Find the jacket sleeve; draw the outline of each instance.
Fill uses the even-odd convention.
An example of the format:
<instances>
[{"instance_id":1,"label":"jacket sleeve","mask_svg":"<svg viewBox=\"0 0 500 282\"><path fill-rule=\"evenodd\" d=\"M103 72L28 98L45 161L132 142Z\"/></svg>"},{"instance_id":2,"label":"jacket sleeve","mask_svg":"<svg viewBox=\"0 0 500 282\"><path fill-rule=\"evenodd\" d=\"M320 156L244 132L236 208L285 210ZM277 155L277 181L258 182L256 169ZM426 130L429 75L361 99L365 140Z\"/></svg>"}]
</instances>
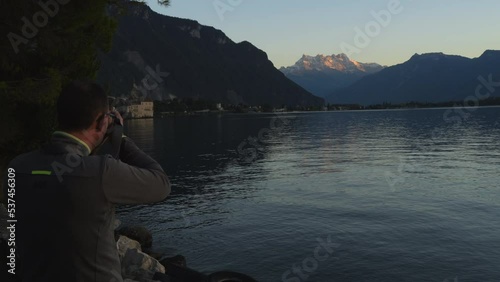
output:
<instances>
[{"instance_id":1,"label":"jacket sleeve","mask_svg":"<svg viewBox=\"0 0 500 282\"><path fill-rule=\"evenodd\" d=\"M167 197L171 190L169 180L162 168L155 160L146 154L137 147L130 138L124 137L122 141L120 153L120 160L117 160L108 155L104 160L103 164L102 183L105 195L110 202L118 204L145 204L158 202L163 200Z\"/></svg>"}]
</instances>

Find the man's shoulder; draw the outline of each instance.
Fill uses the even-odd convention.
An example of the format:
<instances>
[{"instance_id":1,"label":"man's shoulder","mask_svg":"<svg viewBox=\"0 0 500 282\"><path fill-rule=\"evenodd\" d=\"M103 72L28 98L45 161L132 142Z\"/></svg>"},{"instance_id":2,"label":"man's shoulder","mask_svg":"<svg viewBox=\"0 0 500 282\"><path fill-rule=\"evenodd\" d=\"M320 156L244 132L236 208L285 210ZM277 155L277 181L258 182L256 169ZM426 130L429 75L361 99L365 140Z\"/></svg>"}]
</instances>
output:
<instances>
[{"instance_id":1,"label":"man's shoulder","mask_svg":"<svg viewBox=\"0 0 500 282\"><path fill-rule=\"evenodd\" d=\"M8 167L18 166L31 161L36 157L40 155L40 149L36 150L35 150L21 154L12 159L9 163Z\"/></svg>"},{"instance_id":2,"label":"man's shoulder","mask_svg":"<svg viewBox=\"0 0 500 282\"><path fill-rule=\"evenodd\" d=\"M111 161L115 160L111 155L105 154L107 155L94 155L84 156L83 159L88 162L92 162L99 163Z\"/></svg>"},{"instance_id":3,"label":"man's shoulder","mask_svg":"<svg viewBox=\"0 0 500 282\"><path fill-rule=\"evenodd\" d=\"M56 169L64 169L71 168L71 171L99 171L101 168L103 163L108 162L109 159L114 159L109 155L93 155L76 157L72 154L53 155L47 154L41 148L27 153L20 154L10 161L7 168L13 168L20 173L24 172L24 169L28 173L36 169L46 169L51 170Z\"/></svg>"}]
</instances>

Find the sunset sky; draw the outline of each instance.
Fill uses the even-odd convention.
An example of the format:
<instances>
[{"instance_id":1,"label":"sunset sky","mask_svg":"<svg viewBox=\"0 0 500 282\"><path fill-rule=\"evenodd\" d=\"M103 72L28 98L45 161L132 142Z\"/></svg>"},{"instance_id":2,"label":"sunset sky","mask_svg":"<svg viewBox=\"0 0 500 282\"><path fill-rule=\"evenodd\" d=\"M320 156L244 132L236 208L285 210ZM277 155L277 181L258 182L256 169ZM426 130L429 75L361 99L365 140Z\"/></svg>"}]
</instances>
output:
<instances>
[{"instance_id":1,"label":"sunset sky","mask_svg":"<svg viewBox=\"0 0 500 282\"><path fill-rule=\"evenodd\" d=\"M415 53L440 52L478 58L486 49L500 49L500 1L496 0L419 0L316 0L312 1L284 0L171 0L171 5L165 8L157 5L155 0L147 0L148 5L161 14L196 20L202 24L212 26L223 31L226 35L236 42L247 40L266 52L276 67L293 65L303 54L313 55L322 54L327 55L341 53L346 50L354 50L349 54L352 59L362 62L375 62L385 65L392 65L406 61ZM361 31L365 34L368 26L368 40L355 42L355 37Z\"/></svg>"}]
</instances>

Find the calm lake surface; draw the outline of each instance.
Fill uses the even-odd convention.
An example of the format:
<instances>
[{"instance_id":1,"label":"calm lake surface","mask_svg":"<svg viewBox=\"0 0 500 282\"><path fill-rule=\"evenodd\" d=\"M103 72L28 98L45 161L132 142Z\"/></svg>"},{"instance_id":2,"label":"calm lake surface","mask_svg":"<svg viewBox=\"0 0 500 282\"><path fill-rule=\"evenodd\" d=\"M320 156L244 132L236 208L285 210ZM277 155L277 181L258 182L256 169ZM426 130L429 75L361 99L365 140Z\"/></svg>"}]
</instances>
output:
<instances>
[{"instance_id":1,"label":"calm lake surface","mask_svg":"<svg viewBox=\"0 0 500 282\"><path fill-rule=\"evenodd\" d=\"M167 201L156 205L119 208L118 216L124 224L146 226L153 232L155 249L171 255L180 254L186 256L189 267L207 273L226 269L246 273L261 281L355 281L475 281L500 281L500 108L481 108L471 112L452 112L448 109L267 114L228 114L216 116L191 116L149 120L131 120L126 123L126 133L146 152L160 162L171 179L173 190Z\"/></svg>"}]
</instances>

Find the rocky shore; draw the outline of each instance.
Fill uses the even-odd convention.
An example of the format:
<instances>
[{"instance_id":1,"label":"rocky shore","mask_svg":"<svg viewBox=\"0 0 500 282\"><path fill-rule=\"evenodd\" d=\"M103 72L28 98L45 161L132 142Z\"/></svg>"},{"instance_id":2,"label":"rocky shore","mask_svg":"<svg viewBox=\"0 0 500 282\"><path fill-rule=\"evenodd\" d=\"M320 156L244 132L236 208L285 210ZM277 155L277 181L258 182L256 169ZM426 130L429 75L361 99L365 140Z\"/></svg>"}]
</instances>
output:
<instances>
[{"instance_id":1,"label":"rocky shore","mask_svg":"<svg viewBox=\"0 0 500 282\"><path fill-rule=\"evenodd\" d=\"M152 246L153 240L152 235L145 227L130 227L116 228L120 225L118 219L115 225L115 236L117 248L121 264L121 273L125 282L148 282L159 281L153 279L156 272L166 274L166 268L174 266L186 268L186 262L183 256L178 255L170 258L166 258L161 254L152 251Z\"/></svg>"},{"instance_id":2,"label":"rocky shore","mask_svg":"<svg viewBox=\"0 0 500 282\"><path fill-rule=\"evenodd\" d=\"M198 272L187 267L186 259L181 255L177 255L172 257L168 257L164 254L156 253L153 248L153 238L151 232L143 227L120 227L120 221L115 219L115 237L116 245L121 264L121 275L124 282L160 282L164 281L175 282L255 282L255 280L246 275L229 271L220 271L207 275ZM0 262L1 266L0 281L21 281L19 273L16 271L15 276L8 273L5 267L8 263L6 259L10 249L8 245L8 241L10 236L8 232L8 215L4 205L0 203L0 254L1 252ZM117 278L108 282L117 282L121 280ZM119 277L118 272L115 276Z\"/></svg>"},{"instance_id":3,"label":"rocky shore","mask_svg":"<svg viewBox=\"0 0 500 282\"><path fill-rule=\"evenodd\" d=\"M117 229L120 221L116 221L115 226L115 234L116 244L121 263L121 274L125 282L151 282L160 280L153 280L153 276L157 272L165 274L166 265L177 267L186 267L185 259L181 256L177 256L170 258L166 258L159 254L154 253L151 249L153 240L150 232L146 229L142 227L125 227ZM13 275L8 273L6 269L4 269L8 262L4 261L10 249L8 245L9 235L7 228L8 215L4 205L0 203L0 234L1 256L0 260L2 264L0 277L0 281L17 281L12 279ZM20 281L17 270L15 274L16 279Z\"/></svg>"}]
</instances>

